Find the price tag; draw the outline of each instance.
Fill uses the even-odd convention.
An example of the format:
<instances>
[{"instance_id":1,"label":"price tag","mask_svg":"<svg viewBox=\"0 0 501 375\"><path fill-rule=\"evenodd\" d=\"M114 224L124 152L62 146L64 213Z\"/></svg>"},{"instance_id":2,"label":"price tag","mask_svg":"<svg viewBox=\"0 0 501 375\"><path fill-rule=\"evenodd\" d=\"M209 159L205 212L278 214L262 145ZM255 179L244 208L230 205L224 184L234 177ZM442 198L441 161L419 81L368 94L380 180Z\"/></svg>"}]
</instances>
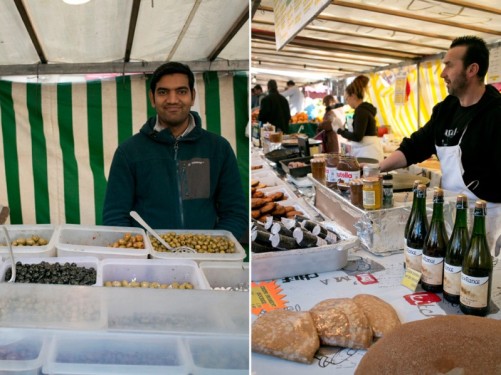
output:
<instances>
[{"instance_id":1,"label":"price tag","mask_svg":"<svg viewBox=\"0 0 501 375\"><path fill-rule=\"evenodd\" d=\"M420 280L422 273L413 269L409 268L406 268L406 271L400 284L406 287L412 291L415 291Z\"/></svg>"}]
</instances>

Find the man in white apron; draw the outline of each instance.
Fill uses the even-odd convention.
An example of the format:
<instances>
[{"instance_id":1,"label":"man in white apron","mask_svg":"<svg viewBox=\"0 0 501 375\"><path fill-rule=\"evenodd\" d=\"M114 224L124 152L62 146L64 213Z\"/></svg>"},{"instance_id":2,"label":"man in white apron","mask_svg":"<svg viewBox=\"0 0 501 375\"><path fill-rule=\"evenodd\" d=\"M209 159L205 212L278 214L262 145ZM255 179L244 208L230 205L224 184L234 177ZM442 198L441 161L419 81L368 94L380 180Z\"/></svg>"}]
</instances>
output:
<instances>
[{"instance_id":1,"label":"man in white apron","mask_svg":"<svg viewBox=\"0 0 501 375\"><path fill-rule=\"evenodd\" d=\"M450 95L434 107L430 120L408 138L404 138L399 148L379 164L382 172L405 167L423 161L436 154L440 162L442 176L441 187L449 191L466 194L472 207L477 199L487 200L487 210L486 223L487 239L493 255L498 256L501 245L501 188L495 183L501 173L501 95L495 87L484 83L489 64L489 50L482 39L471 35L454 39L443 60L444 66L441 76L445 81Z\"/></svg>"}]
</instances>

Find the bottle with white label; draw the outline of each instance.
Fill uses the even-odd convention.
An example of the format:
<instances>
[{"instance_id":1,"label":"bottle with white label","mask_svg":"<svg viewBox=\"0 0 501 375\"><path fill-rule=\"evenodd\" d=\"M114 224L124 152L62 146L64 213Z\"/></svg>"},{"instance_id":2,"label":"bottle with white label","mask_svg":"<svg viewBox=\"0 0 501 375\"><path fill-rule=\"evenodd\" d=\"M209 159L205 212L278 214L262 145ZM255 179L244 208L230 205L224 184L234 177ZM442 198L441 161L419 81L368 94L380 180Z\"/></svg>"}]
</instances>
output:
<instances>
[{"instance_id":1,"label":"bottle with white label","mask_svg":"<svg viewBox=\"0 0 501 375\"><path fill-rule=\"evenodd\" d=\"M471 315L484 316L488 314L491 295L491 290L493 266L492 258L486 236L485 222L486 210L486 202L482 200L477 200L475 204L473 228L468 249L465 255L462 266L460 296L460 308L463 313Z\"/></svg>"},{"instance_id":2,"label":"bottle with white label","mask_svg":"<svg viewBox=\"0 0 501 375\"><path fill-rule=\"evenodd\" d=\"M459 194L456 198L456 213L454 225L448 245L444 262L444 270L443 293L444 299L455 304L459 303L462 264L465 253L468 247L469 237L469 233L467 223L467 217L468 203L467 196L463 194Z\"/></svg>"},{"instance_id":3,"label":"bottle with white label","mask_svg":"<svg viewBox=\"0 0 501 375\"><path fill-rule=\"evenodd\" d=\"M443 277L444 259L448 243L448 237L446 232L443 212L444 200L444 193L442 188L435 187L433 197L433 211L430 226L423 247L421 273L422 271L421 285L424 290L435 293L442 292L443 286Z\"/></svg>"},{"instance_id":4,"label":"bottle with white label","mask_svg":"<svg viewBox=\"0 0 501 375\"><path fill-rule=\"evenodd\" d=\"M416 204L417 198L417 186L419 185L420 181L421 180L415 180L413 184L412 193L413 191L413 198L412 203L411 210L407 218L407 220L404 229L404 238L403 245L404 253L406 253L407 243L407 236L417 210ZM406 267L406 263L404 260L404 268Z\"/></svg>"},{"instance_id":5,"label":"bottle with white label","mask_svg":"<svg viewBox=\"0 0 501 375\"><path fill-rule=\"evenodd\" d=\"M426 210L426 185L422 184L418 184L416 191L416 212L408 232L405 257L406 268L410 268L421 273L422 253L424 244L429 227Z\"/></svg>"}]
</instances>

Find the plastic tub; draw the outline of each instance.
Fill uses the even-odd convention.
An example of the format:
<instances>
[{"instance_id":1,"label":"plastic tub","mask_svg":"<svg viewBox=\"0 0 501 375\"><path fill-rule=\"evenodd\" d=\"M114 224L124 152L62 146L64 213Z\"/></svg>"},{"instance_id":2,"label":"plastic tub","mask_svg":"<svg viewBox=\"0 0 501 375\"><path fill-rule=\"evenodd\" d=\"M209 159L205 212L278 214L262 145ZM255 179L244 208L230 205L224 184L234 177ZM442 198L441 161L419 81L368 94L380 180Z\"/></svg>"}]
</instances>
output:
<instances>
[{"instance_id":1,"label":"plastic tub","mask_svg":"<svg viewBox=\"0 0 501 375\"><path fill-rule=\"evenodd\" d=\"M192 337L186 339L188 350L192 361L193 375L222 375L226 374L239 375L249 374L249 336L243 335L240 337L236 336L218 337Z\"/></svg>"},{"instance_id":2,"label":"plastic tub","mask_svg":"<svg viewBox=\"0 0 501 375\"><path fill-rule=\"evenodd\" d=\"M123 258L146 259L150 253L151 245L149 241L144 240L144 249L119 248L115 248L110 245L121 239L128 233L135 235L140 235L146 238L146 233L142 228L134 227L93 226L86 226L70 224L65 224L60 227L58 238L56 244L57 256L82 256L89 255L97 257L98 259L115 258Z\"/></svg>"},{"instance_id":3,"label":"plastic tub","mask_svg":"<svg viewBox=\"0 0 501 375\"><path fill-rule=\"evenodd\" d=\"M27 257L52 257L56 255L56 250L55 243L57 239L58 229L55 225L47 224L40 224L38 225L6 225L6 227L11 243L21 238L27 239L35 235L47 240L48 244L39 246L12 246L15 259ZM0 232L0 256L5 259L10 259L10 254L4 234L3 229Z\"/></svg>"},{"instance_id":4,"label":"plastic tub","mask_svg":"<svg viewBox=\"0 0 501 375\"><path fill-rule=\"evenodd\" d=\"M0 330L0 373L4 375L38 375L46 358L48 343L46 338L40 334L8 330Z\"/></svg>"},{"instance_id":5,"label":"plastic tub","mask_svg":"<svg viewBox=\"0 0 501 375\"><path fill-rule=\"evenodd\" d=\"M103 259L100 264L102 281L102 285L106 285L107 281L120 281L125 280L129 282L133 280L139 283L144 281L150 283L155 282L162 284L171 286L176 282L180 284L185 283L190 283L196 289L208 289L209 286L196 262L191 260L143 259L138 260L132 259Z\"/></svg>"},{"instance_id":6,"label":"plastic tub","mask_svg":"<svg viewBox=\"0 0 501 375\"><path fill-rule=\"evenodd\" d=\"M208 284L211 289L218 289L236 291L249 291L249 263L245 262L201 262L199 266L204 275L207 280Z\"/></svg>"},{"instance_id":7,"label":"plastic tub","mask_svg":"<svg viewBox=\"0 0 501 375\"><path fill-rule=\"evenodd\" d=\"M194 260L198 263L202 261L235 261L240 262L244 259L246 255L245 251L239 242L235 238L231 232L223 230L171 230L161 229L156 231L161 235L167 233L173 232L177 234L199 234L213 236L223 236L235 244L235 253L179 253L158 251L154 249L149 236L147 237L148 247L151 248L151 258L176 259L189 259Z\"/></svg>"},{"instance_id":8,"label":"plastic tub","mask_svg":"<svg viewBox=\"0 0 501 375\"><path fill-rule=\"evenodd\" d=\"M65 374L109 374L113 373L120 374L161 374L184 375L189 373L187 366L187 354L178 336L161 336L157 335L100 333L92 334L70 334L60 334L55 336L50 347L47 360L43 367L44 374L54 375Z\"/></svg>"},{"instance_id":9,"label":"plastic tub","mask_svg":"<svg viewBox=\"0 0 501 375\"><path fill-rule=\"evenodd\" d=\"M65 263L75 263L79 267L92 268L96 270L96 282L92 285L98 286L102 285L102 278L100 274L99 264L99 260L95 257L89 256L84 257L55 257L49 258L41 257L29 258L15 259L16 263L19 262L30 265L37 264L44 262L51 264L59 263L62 265ZM0 282L6 282L10 280L5 280L6 274L7 271L12 268L12 263L10 259L6 259L2 265L0 272ZM50 283L53 284L60 284L58 283Z\"/></svg>"},{"instance_id":10,"label":"plastic tub","mask_svg":"<svg viewBox=\"0 0 501 375\"><path fill-rule=\"evenodd\" d=\"M2 327L49 329L62 329L87 330L106 329L107 323L106 302L99 291L106 288L99 288L88 286L79 286L13 283L14 284L0 283L1 290L0 307Z\"/></svg>"}]
</instances>

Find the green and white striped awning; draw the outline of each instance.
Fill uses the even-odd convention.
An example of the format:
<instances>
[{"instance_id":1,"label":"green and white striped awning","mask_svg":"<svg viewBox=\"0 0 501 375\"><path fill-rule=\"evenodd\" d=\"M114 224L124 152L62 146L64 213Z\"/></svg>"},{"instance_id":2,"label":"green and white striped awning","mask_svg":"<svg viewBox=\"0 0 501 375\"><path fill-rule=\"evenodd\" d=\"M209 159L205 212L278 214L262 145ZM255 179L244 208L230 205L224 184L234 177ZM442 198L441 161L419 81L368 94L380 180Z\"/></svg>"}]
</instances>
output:
<instances>
[{"instance_id":1,"label":"green and white striped awning","mask_svg":"<svg viewBox=\"0 0 501 375\"><path fill-rule=\"evenodd\" d=\"M149 77L142 75L135 75L79 83L46 84L0 81L0 160L0 204L10 208L10 216L7 222L14 224L68 223L90 225L99 225L102 221L102 207L109 168L115 150L119 143L138 131L148 117L155 114L148 101ZM200 113L205 129L220 134L229 140L238 158L244 189L248 184L248 165L249 143L244 131L248 121L248 72L227 73L208 72L196 75L197 98L194 109Z\"/></svg>"}]
</instances>

